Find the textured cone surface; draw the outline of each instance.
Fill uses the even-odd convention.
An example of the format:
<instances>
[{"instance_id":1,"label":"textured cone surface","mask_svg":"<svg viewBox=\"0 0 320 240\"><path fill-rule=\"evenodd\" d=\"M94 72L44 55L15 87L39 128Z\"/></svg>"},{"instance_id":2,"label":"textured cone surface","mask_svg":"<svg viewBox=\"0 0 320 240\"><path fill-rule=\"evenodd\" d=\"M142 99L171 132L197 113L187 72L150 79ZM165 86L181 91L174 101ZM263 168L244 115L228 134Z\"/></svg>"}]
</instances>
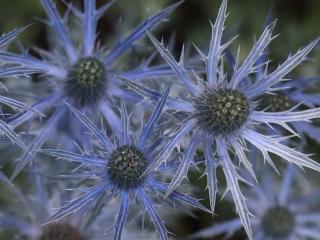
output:
<instances>
[{"instance_id":1,"label":"textured cone surface","mask_svg":"<svg viewBox=\"0 0 320 240\"><path fill-rule=\"evenodd\" d=\"M226 89L212 90L208 89L196 100L195 107L196 111L195 116L203 130L208 132L214 136L225 135L229 134L237 130L247 121L250 111L249 101L243 93L237 90L230 89Z\"/></svg>"},{"instance_id":2,"label":"textured cone surface","mask_svg":"<svg viewBox=\"0 0 320 240\"><path fill-rule=\"evenodd\" d=\"M106 86L106 71L104 66L98 59L91 57L81 59L73 65L68 74L66 83L65 88L66 94L72 99L79 105L83 106L84 105L95 103L101 98L105 91Z\"/></svg>"},{"instance_id":3,"label":"textured cone surface","mask_svg":"<svg viewBox=\"0 0 320 240\"><path fill-rule=\"evenodd\" d=\"M120 147L113 152L108 160L107 169L109 180L120 189L136 188L142 183L144 179L142 175L145 171L147 167L147 163L144 157L143 153L133 146L126 145Z\"/></svg>"},{"instance_id":4,"label":"textured cone surface","mask_svg":"<svg viewBox=\"0 0 320 240\"><path fill-rule=\"evenodd\" d=\"M293 105L289 98L286 94L282 93L277 93L276 95L270 94L264 94L261 102L259 105L260 109L267 109L267 111L272 112L280 112L285 111L290 109Z\"/></svg>"},{"instance_id":5,"label":"textured cone surface","mask_svg":"<svg viewBox=\"0 0 320 240\"><path fill-rule=\"evenodd\" d=\"M274 239L277 239L282 238L287 239L293 231L295 225L295 221L294 216L291 212L290 210L285 207L284 207L279 206L268 209L267 211L263 217L261 222L262 228L265 234L270 237Z\"/></svg>"}]
</instances>

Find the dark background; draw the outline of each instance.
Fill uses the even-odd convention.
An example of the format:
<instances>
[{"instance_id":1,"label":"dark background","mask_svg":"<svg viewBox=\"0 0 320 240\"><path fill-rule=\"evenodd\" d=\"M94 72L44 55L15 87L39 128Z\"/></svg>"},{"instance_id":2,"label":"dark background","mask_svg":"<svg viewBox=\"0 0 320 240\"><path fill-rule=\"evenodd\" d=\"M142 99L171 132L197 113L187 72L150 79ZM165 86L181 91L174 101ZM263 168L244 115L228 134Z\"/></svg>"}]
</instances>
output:
<instances>
[{"instance_id":1,"label":"dark background","mask_svg":"<svg viewBox=\"0 0 320 240\"><path fill-rule=\"evenodd\" d=\"M254 34L260 34L266 17L271 8L273 10L273 16L279 20L276 31L281 34L272 46L279 57L286 54L289 48L294 49L312 39L318 36L320 19L320 1L312 0L229 0L228 11L231 13L228 18L228 27L232 28L235 34L240 33L239 41L243 50L251 46ZM176 10L170 18L170 23L161 24L161 34L167 36L174 32L176 33L178 43L180 44L187 41L191 41L201 45L207 40L210 35L210 31L209 19L214 20L221 0L186 0L184 4ZM22 43L27 44L35 43L39 46L46 46L45 26L34 18L44 18L45 14L38 0L0 0L0 32L10 31L14 27L26 25L32 23L32 25L28 31L23 34ZM153 12L171 3L178 2L174 0L118 0L102 19L99 30L104 37L115 32L116 24L120 16L125 24L130 23L131 27L143 19L147 14L147 9ZM72 4L80 6L83 2L80 0L74 0ZM109 2L104 0L97 0L98 4ZM59 4L59 9L63 9Z\"/></svg>"}]
</instances>

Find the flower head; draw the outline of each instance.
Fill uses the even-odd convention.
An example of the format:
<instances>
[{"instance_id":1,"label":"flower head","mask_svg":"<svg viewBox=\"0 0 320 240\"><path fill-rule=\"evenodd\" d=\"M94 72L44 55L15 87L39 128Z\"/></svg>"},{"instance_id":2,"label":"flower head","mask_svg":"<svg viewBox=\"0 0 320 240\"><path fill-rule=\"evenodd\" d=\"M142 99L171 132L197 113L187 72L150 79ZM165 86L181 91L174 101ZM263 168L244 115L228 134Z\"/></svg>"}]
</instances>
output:
<instances>
[{"instance_id":1,"label":"flower head","mask_svg":"<svg viewBox=\"0 0 320 240\"><path fill-rule=\"evenodd\" d=\"M279 82L272 87L273 91L264 93L256 98L257 103L255 108L260 111L273 112L283 112L297 110L304 110L311 108L319 107L320 104L319 95L313 91L318 87L319 78L318 76L312 77L306 77L302 76L300 77L294 78L289 81ZM285 129L294 134L298 133L298 136L302 136L306 135L317 142L320 142L320 130L311 121L294 121L288 123ZM265 71L263 63L262 65L258 67L255 73L252 77L248 77L242 82L243 88L248 87L262 78ZM271 134L273 134L283 130L276 125L278 124L272 124L272 128L265 129ZM228 51L226 52L227 58L227 62L233 67L235 60L231 53ZM258 63L262 63L267 62L268 49L266 49L258 61ZM269 15L267 22L271 23L271 18ZM273 128L277 128L274 132ZM302 142L306 139L302 138Z\"/></svg>"},{"instance_id":2,"label":"flower head","mask_svg":"<svg viewBox=\"0 0 320 240\"><path fill-rule=\"evenodd\" d=\"M244 94L240 91L226 88L227 89L221 89L217 91L209 89L204 91L201 96L197 98L194 106L195 108L195 117L203 130L215 136L220 135L227 135L240 128L247 122L249 116L250 110L250 104L248 100Z\"/></svg>"},{"instance_id":3,"label":"flower head","mask_svg":"<svg viewBox=\"0 0 320 240\"><path fill-rule=\"evenodd\" d=\"M131 198L136 198L140 202L154 224L161 239L167 239L167 230L159 216L154 206L153 199L157 193L165 193L168 189L168 185L157 179L157 174L153 173L143 175L149 164L151 164L156 156L163 150L165 137L156 137L157 130L156 125L161 117L161 113L165 105L169 92L169 87L162 95L162 96L150 117L138 135L131 132L127 111L123 103L121 107L122 135L121 139L116 139L115 144L84 115L72 106L69 107L79 119L94 135L100 142L100 153L91 152L84 155L58 150L43 150L44 153L71 161L79 162L88 168L83 174L84 179L91 178L95 179L98 183L87 191L84 195L77 199L72 201L61 208L49 221L53 221L84 208L90 203L95 201L102 196L106 194L106 204L108 199L119 196L121 204L117 220L114 231L114 239L121 239L122 230L130 208ZM172 201L178 204L183 203L206 210L198 201L179 192L173 191L168 197ZM159 173L166 171L174 170L174 165L170 165L159 168ZM81 172L76 174L81 176Z\"/></svg>"},{"instance_id":4,"label":"flower head","mask_svg":"<svg viewBox=\"0 0 320 240\"><path fill-rule=\"evenodd\" d=\"M241 192L239 182L246 181L238 174L236 164L233 158L237 158L255 180L256 177L251 163L246 155L247 143L251 144L262 153L264 160L276 168L269 155L271 153L277 155L290 163L320 171L320 164L314 161L307 155L299 152L281 143L290 137L274 136L266 135L264 130L261 131L261 126L275 124L287 129L288 123L306 121L320 117L320 109L316 108L298 111L292 108L282 112L268 112L257 109L257 98L266 93L274 92L278 84L283 81L286 75L304 60L318 42L318 38L291 56L273 71L268 72L268 61L262 63L259 61L265 52L267 47L274 38L272 33L275 26L275 22L268 25L255 43L247 57L240 63L238 51L232 74L224 71L224 52L234 39L222 44L222 37L226 18L227 0L223 0L216 21L212 26L212 34L208 54L203 53L200 49L196 48L205 64L206 72L205 79L195 72L193 77L184 70L184 49L178 63L169 50L149 32L149 37L164 59L176 73L188 93L179 99L170 99L171 103L167 105L170 109L177 110L184 113L185 119L181 122L181 126L172 137L166 148L148 168L145 174L149 173L158 167L163 161L164 157L171 153L178 143L183 139L190 139L180 166L169 187L168 194L172 191L187 177L187 173L198 147L202 147L204 151L206 171L211 208L214 209L217 190L216 167L221 166L227 181L227 191L231 192L242 223L250 239L252 239L252 232L249 219L251 214L246 204L245 198ZM128 80L121 79L144 97L155 98L159 96L152 91ZM263 72L257 80L249 83L248 79L263 66Z\"/></svg>"},{"instance_id":5,"label":"flower head","mask_svg":"<svg viewBox=\"0 0 320 240\"><path fill-rule=\"evenodd\" d=\"M39 172L41 167L38 165L33 169L37 172L32 172L26 179L32 188L27 193L18 185L5 191L6 198L13 199L6 204L0 207L0 222L1 230L6 230L13 236L9 239L54 240L78 240L101 239L101 237L104 233L104 229L98 226L100 226L98 221L103 221L111 224L113 221L113 214L105 214L103 219L96 219L93 224L90 220L91 214L81 218L77 215L69 216L59 221L43 225L48 218L53 214L53 207L62 202L65 197L65 192L60 188L52 188L52 180L48 179L48 174L45 176Z\"/></svg>"},{"instance_id":6,"label":"flower head","mask_svg":"<svg viewBox=\"0 0 320 240\"><path fill-rule=\"evenodd\" d=\"M271 94L265 94L260 97L259 107L267 112L279 112L290 111L291 109L306 110L304 109L319 107L320 104L318 94L310 92L311 88L315 88L319 79L318 77L303 77L294 79L289 82L285 83L280 83L279 86L280 90L276 91ZM312 139L318 143L320 142L320 130L314 123L307 121L299 121L295 122L290 122L286 128L294 134L297 133L300 137L305 135ZM277 129L277 131L282 131L274 125L273 127ZM306 139L302 138L302 142ZM275 132L271 130L270 132Z\"/></svg>"},{"instance_id":7,"label":"flower head","mask_svg":"<svg viewBox=\"0 0 320 240\"><path fill-rule=\"evenodd\" d=\"M285 172L282 183L278 184L278 180L275 175L270 172L270 170L264 168L261 179L260 186L256 185L252 188L247 189L246 196L248 196L248 206L255 216L251 221L253 229L253 239L260 239L279 240L290 239L317 239L319 224L318 220L320 215L314 207L319 201L319 188L307 193L301 189L296 197L294 193L293 188L297 187L296 181L299 174L295 168L291 164ZM237 231L241 229L241 223L239 219L232 219L224 222L218 223L211 227L202 230L192 236L192 239L212 237L223 234L231 236Z\"/></svg>"},{"instance_id":8,"label":"flower head","mask_svg":"<svg viewBox=\"0 0 320 240\"><path fill-rule=\"evenodd\" d=\"M66 128L69 136L78 136L79 140L84 138L80 124L69 124L75 120L71 118L64 103L66 101L78 108L85 110L94 122L100 122L100 115L103 115L114 133L120 132L119 118L115 111L115 105L119 97L132 99L132 96L119 88L119 83L113 75L121 75L136 80L154 76L163 72L167 73L169 68L157 67L149 67L147 63L137 67L129 66L130 71L123 71L123 66L119 66L118 61L123 55L133 49L135 43L145 35L145 30L153 28L162 21L179 6L181 2L176 3L147 18L122 40L117 42L115 46L107 51L105 47L99 47L97 43L97 25L99 20L115 1L109 2L97 9L95 0L84 0L84 7L83 11L71 5L67 6L68 10L81 24L82 37L80 46L76 46L75 41L71 38L68 26L68 18L61 18L53 0L40 0L48 16L47 24L56 35L57 47L49 52L44 50L35 49L42 58L37 58L27 53L17 54L6 51L0 52L0 62L7 64L17 64L21 74L28 74L34 69L43 74L42 78L46 83L45 95L32 106L40 112L49 111L48 117L27 149L20 159L11 178L15 178L34 157L36 152L63 122L67 124ZM34 114L27 112L9 118L8 123L14 128L34 118Z\"/></svg>"},{"instance_id":9,"label":"flower head","mask_svg":"<svg viewBox=\"0 0 320 240\"><path fill-rule=\"evenodd\" d=\"M65 90L67 95L78 105L82 106L89 105L96 102L100 100L101 96L103 95L106 90L106 86L107 76L105 67L98 59L91 57L87 57L79 60L72 66L68 73L66 80Z\"/></svg>"},{"instance_id":10,"label":"flower head","mask_svg":"<svg viewBox=\"0 0 320 240\"><path fill-rule=\"evenodd\" d=\"M111 182L120 189L127 189L134 188L142 184L145 178L141 175L145 172L148 163L143 153L138 149L134 146L128 145L124 145L119 147L111 153L107 166L108 170L108 178L110 182Z\"/></svg>"}]
</instances>

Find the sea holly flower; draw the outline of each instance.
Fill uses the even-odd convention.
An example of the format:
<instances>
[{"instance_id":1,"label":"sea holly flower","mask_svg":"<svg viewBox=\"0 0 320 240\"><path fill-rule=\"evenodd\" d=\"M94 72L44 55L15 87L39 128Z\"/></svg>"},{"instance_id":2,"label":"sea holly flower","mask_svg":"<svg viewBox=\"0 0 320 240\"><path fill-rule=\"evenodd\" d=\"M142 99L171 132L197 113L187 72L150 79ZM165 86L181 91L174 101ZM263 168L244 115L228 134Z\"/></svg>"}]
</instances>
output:
<instances>
[{"instance_id":1,"label":"sea holly flower","mask_svg":"<svg viewBox=\"0 0 320 240\"><path fill-rule=\"evenodd\" d=\"M296 186L295 182L298 172L292 165L288 167L283 176L282 183L278 184L276 177L264 168L263 170L260 184L248 189L246 194L249 208L252 213L256 216L251 219L253 230L253 239L277 240L286 239L318 239L320 234L319 229L319 223L320 215L314 207L320 202L319 193L318 187L312 191L307 193L302 190L298 190L298 195L294 194L294 190ZM224 222L218 223L211 227L202 230L192 235L191 239L205 238L212 237L223 234L230 237L242 227L240 219L231 219Z\"/></svg>"},{"instance_id":2,"label":"sea holly flower","mask_svg":"<svg viewBox=\"0 0 320 240\"><path fill-rule=\"evenodd\" d=\"M56 40L59 47L49 52L40 49L35 49L42 57L37 58L27 53L18 54L5 51L0 53L0 62L7 64L16 64L27 73L34 68L41 70L42 77L51 88L45 89L46 95L32 106L40 112L48 111L53 112L46 120L18 162L11 178L15 178L28 163L33 159L36 152L43 144L49 136L53 134L58 127L59 123L66 122L71 136L77 136L81 139L85 138L81 129L77 129L77 125L70 116L71 115L64 103L66 101L80 109L84 109L96 122L100 121L100 115L104 116L114 132L120 131L119 118L114 111L117 96L131 97L120 89L113 74L121 75L130 78L137 80L168 72L168 68L160 66L150 67L146 64L126 72L117 64L122 56L133 48L135 43L145 35L145 30L153 28L168 17L182 2L176 3L147 18L123 39L116 43L114 47L107 51L97 45L97 23L104 13L110 8L114 1L109 2L97 9L95 0L84 0L84 10L82 11L69 4L67 13L72 13L81 23L82 40L80 46L76 46L70 35L70 30L67 25L69 14L64 18L60 17L53 0L40 0L48 16L47 24L57 36ZM14 129L35 116L31 111L10 118L9 123Z\"/></svg>"},{"instance_id":3,"label":"sea holly flower","mask_svg":"<svg viewBox=\"0 0 320 240\"><path fill-rule=\"evenodd\" d=\"M65 180L63 184L57 182L61 178L70 180L74 179L75 175L68 176L58 176L53 172L47 172L41 161L40 164L35 163L34 167L26 176L25 180L31 187L27 191L17 184L14 188L7 188L4 192L2 188L1 202L6 203L0 205L0 239L8 239L53 240L100 240L109 237L111 233L106 233L110 227L114 225L114 220L120 205L120 201L111 201L108 206L103 208L101 199L97 200L93 206L100 211L92 211L86 215L76 214L69 215L57 221L45 224L50 217L56 212L56 206L62 204L66 198L75 197L73 193L78 194L75 192L62 190L71 182ZM147 231L141 232L137 224L129 224L123 228L123 239L154 239L155 233L151 231ZM9 234L3 237L2 232Z\"/></svg>"},{"instance_id":4,"label":"sea holly flower","mask_svg":"<svg viewBox=\"0 0 320 240\"><path fill-rule=\"evenodd\" d=\"M156 125L160 118L168 96L170 87L162 95L153 112L139 133L135 134L131 132L129 120L124 104L121 105L121 115L122 135L120 139L115 139L114 143L104 132L100 130L82 113L70 105L68 106L71 110L79 119L94 135L101 145L99 153L91 152L83 155L62 150L41 150L45 153L60 158L80 163L88 168L76 174L84 177L82 179L94 179L98 182L92 187L84 189L85 194L61 207L59 211L49 219L54 221L72 213L85 209L103 195L106 195L106 204L113 197L120 197L120 207L119 214L114 227L114 235L113 239L121 239L122 230L128 214L132 200L137 200L143 207L143 213L147 212L157 231L161 239L168 239L168 232L163 222L157 212L153 200L156 195L161 195L168 191L168 184L164 183L157 179L157 173L152 173L142 176L149 164L153 162L159 151L163 151L164 142L167 140L162 135L160 138L155 136L158 131ZM174 191L167 198L175 204L185 203L203 210L207 210L198 201L184 194ZM163 172L173 171L174 165L167 166L159 167L159 176Z\"/></svg>"},{"instance_id":5,"label":"sea holly flower","mask_svg":"<svg viewBox=\"0 0 320 240\"><path fill-rule=\"evenodd\" d=\"M303 77L294 79L290 82L279 84L280 90L275 92L271 94L265 94L257 99L260 100L259 105L260 109L263 109L267 112L276 112L287 111L293 108L301 109L314 108L320 106L320 101L319 94L311 91L310 90L314 89L319 81L319 77ZM299 137L305 135L312 139L318 143L320 143L320 129L316 125L311 122L307 121L302 122L292 122L287 126L289 131L293 133L297 133Z\"/></svg>"},{"instance_id":6,"label":"sea holly flower","mask_svg":"<svg viewBox=\"0 0 320 240\"><path fill-rule=\"evenodd\" d=\"M89 219L88 215L84 218L77 215L70 215L60 221L40 226L48 217L53 210L53 207L57 201L53 198L47 199L47 205L39 199L35 199L30 196L23 196L24 203L13 204L9 206L18 209L21 207L27 208L25 204L28 204L28 210L23 212L17 211L14 213L7 211L0 212L0 236L2 231L6 231L15 239L50 240L99 240L103 239L106 231L105 225L112 226L114 223L115 210L119 207L117 202L113 202L110 206L113 210L108 209L104 211L98 219L95 219L94 223L89 226L84 223ZM138 229L131 227L124 227L123 232L123 239L139 239L144 240L154 239L154 233L145 231L142 234ZM43 211L38 211L40 206ZM13 195L13 197L17 197L17 195Z\"/></svg>"},{"instance_id":7,"label":"sea holly flower","mask_svg":"<svg viewBox=\"0 0 320 240\"><path fill-rule=\"evenodd\" d=\"M270 136L261 131L260 126L276 124L288 130L288 123L307 121L320 117L320 108L314 108L302 111L298 111L292 108L286 111L278 112L268 112L257 109L256 99L262 95L279 89L274 87L284 80L286 75L304 60L320 40L318 38L304 48L291 55L273 71L268 72L268 62L260 63L259 59L264 54L267 47L274 38L272 33L275 26L274 22L268 25L257 40L246 58L240 64L239 51L233 68L233 74L227 74L224 69L224 50L232 43L233 39L222 44L222 38L226 16L227 0L223 0L216 21L212 26L212 34L208 55L204 54L201 50L197 49L205 63L206 73L204 79L195 72L193 78L184 70L184 51L178 63L169 50L150 33L149 34L151 40L165 60L173 69L189 95L176 101L180 104L175 108L170 106L169 109L179 110L186 116L165 149L158 155L156 159L144 173L148 174L167 160L166 156L171 153L180 141L190 136L190 142L185 147L184 157L168 189L167 195L177 187L187 175L188 170L199 147L203 148L205 158L207 179L211 209L214 210L217 188L216 170L218 166L222 167L227 183L227 191L231 192L242 223L250 239L252 239L252 232L250 224L250 213L240 189L240 182L245 181L238 173L234 157L245 167L252 177L256 178L252 165L246 155L247 143L251 144L262 153L264 160L276 168L270 157L270 153L275 154L290 163L320 171L320 164L314 161L307 155L287 146L282 142L290 137L276 136ZM122 81L146 98L155 99L160 96L157 92L122 78ZM260 78L251 84L241 84L264 65L264 71Z\"/></svg>"},{"instance_id":8,"label":"sea holly flower","mask_svg":"<svg viewBox=\"0 0 320 240\"><path fill-rule=\"evenodd\" d=\"M319 85L320 76L314 76L312 77L298 77L286 82L281 82L273 87L275 90L257 97L257 104L256 108L260 110L264 110L267 112L280 112L287 111L293 108L299 109L299 110L318 107L320 104L319 94L313 90ZM287 130L293 133L298 133L298 136L306 135L320 144L320 129L311 122L307 121L289 122ZM262 78L264 73L264 65L261 65L257 70L253 77L254 78L249 78L241 84L249 86L254 82ZM233 66L235 62L234 58L228 50L226 53L229 65ZM265 50L265 52L258 61L260 63L266 62L268 50ZM276 128L276 131L282 131L275 124L272 128ZM269 128L268 130L272 135L275 131ZM306 140L303 137L302 140Z\"/></svg>"},{"instance_id":9,"label":"sea holly flower","mask_svg":"<svg viewBox=\"0 0 320 240\"><path fill-rule=\"evenodd\" d=\"M94 224L90 222L90 215L80 217L76 215L70 215L60 221L44 225L47 220L54 212L54 206L62 203L65 198L66 193L60 188L52 188L52 179L47 179L49 176L47 172L45 176L39 171L39 166L35 166L36 171L30 173L26 179L32 188L27 192L21 189L17 186L6 191L6 198L10 198L15 199L4 205L0 206L0 232L6 230L12 235L12 239L52 240L100 240L105 233L105 229L101 227L101 220L105 223L113 224L114 216L112 210L110 213L104 212L103 218L95 219Z\"/></svg>"},{"instance_id":10,"label":"sea holly flower","mask_svg":"<svg viewBox=\"0 0 320 240\"><path fill-rule=\"evenodd\" d=\"M85 228L85 226L81 223L81 219L76 216L69 217L59 222L54 223L43 226L39 225L43 223L39 221L41 219L44 221L43 217L49 217L45 215L53 209L44 209L42 208L43 212L38 211L35 209L43 206L43 202L35 201L31 199L25 198L24 202L30 204L27 206L23 206L24 208L28 207L27 213L32 217L31 222L28 216L18 215L20 213L16 213L17 215L10 214L4 212L0 213L0 225L2 230L6 230L13 233L14 239L20 239L49 240L54 240L59 239L70 240L75 239L79 240L96 239L100 239L101 236L97 237L94 231L90 231L90 228ZM49 205L52 203L51 201Z\"/></svg>"}]
</instances>

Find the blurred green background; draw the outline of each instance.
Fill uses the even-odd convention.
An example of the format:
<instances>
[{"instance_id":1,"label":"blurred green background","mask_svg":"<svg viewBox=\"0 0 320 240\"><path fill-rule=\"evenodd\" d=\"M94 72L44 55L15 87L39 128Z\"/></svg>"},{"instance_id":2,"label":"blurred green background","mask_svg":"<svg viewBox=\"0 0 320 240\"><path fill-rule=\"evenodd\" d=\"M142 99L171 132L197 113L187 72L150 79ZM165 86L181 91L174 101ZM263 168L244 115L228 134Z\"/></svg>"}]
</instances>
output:
<instances>
[{"instance_id":1,"label":"blurred green background","mask_svg":"<svg viewBox=\"0 0 320 240\"><path fill-rule=\"evenodd\" d=\"M291 48L293 50L319 35L318 26L320 22L320 1L314 0L229 0L229 4L228 11L232 13L228 16L228 25L235 34L240 33L239 40L244 51L250 47L253 41L254 34L258 35L261 31L266 17L269 11L273 8L273 15L278 21L276 32L281 33L277 40L273 43L273 52L278 57L284 57ZM188 41L200 44L205 44L210 34L209 18L214 21L221 0L186 0L184 4L170 17L170 22L162 24L161 29L161 35L168 36L173 32L176 34L178 44ZM25 44L30 45L35 43L39 46L46 46L45 26L36 18L44 18L45 14L38 0L0 0L0 32L6 32L17 26L23 26L32 23L32 25L28 31L24 33L21 41ZM153 12L171 3L178 2L175 0L118 0L102 19L99 30L104 37L116 31L118 19L121 17L124 24L130 23L133 26L147 16L148 11ZM67 0L77 6L82 6L82 0ZM107 0L97 0L98 4L102 4L108 2ZM58 4L60 9L63 10L62 4Z\"/></svg>"},{"instance_id":2,"label":"blurred green background","mask_svg":"<svg viewBox=\"0 0 320 240\"><path fill-rule=\"evenodd\" d=\"M233 47L236 49L240 43L242 56L248 52L253 43L254 36L258 36L262 31L267 15L272 10L274 18L278 19L276 32L281 34L273 43L271 47L271 58L277 64L286 58L290 52L294 52L299 48L320 35L320 0L229 0L228 12L230 12L227 23L226 37L229 37L240 34ZM187 0L172 15L169 22L161 24L155 32L158 37L163 36L166 40L174 33L176 37L175 51L178 55L183 43L194 43L203 48L207 47L210 36L210 28L209 19L214 22L221 0ZM0 33L7 32L17 27L33 24L21 36L20 41L25 46L31 47L35 45L46 49L49 45L46 26L37 19L44 19L45 15L39 0L0 0ZM148 15L148 10L152 13L176 1L172 0L118 0L104 16L99 24L100 38L102 42L117 32L119 25L117 24L120 16L125 27L129 29L135 26ZM217 216L213 221L211 216L201 213L196 213L198 219L181 216L171 228L177 235L182 237L191 232L209 225L216 221L224 220L232 216L230 209L234 206L220 201L217 207ZM298 74L313 75L319 73L318 61L313 60L311 64L305 64L297 70ZM73 4L81 8L82 0L73 0ZM200 174L191 174L191 181L199 179ZM244 234L240 233L232 239L245 239ZM106 0L98 0L98 5L105 4ZM59 10L64 11L64 5L58 4ZM198 197L207 198L205 192ZM317 50L314 55L318 60L319 54ZM201 181L199 185L205 185L205 180Z\"/></svg>"}]
</instances>

